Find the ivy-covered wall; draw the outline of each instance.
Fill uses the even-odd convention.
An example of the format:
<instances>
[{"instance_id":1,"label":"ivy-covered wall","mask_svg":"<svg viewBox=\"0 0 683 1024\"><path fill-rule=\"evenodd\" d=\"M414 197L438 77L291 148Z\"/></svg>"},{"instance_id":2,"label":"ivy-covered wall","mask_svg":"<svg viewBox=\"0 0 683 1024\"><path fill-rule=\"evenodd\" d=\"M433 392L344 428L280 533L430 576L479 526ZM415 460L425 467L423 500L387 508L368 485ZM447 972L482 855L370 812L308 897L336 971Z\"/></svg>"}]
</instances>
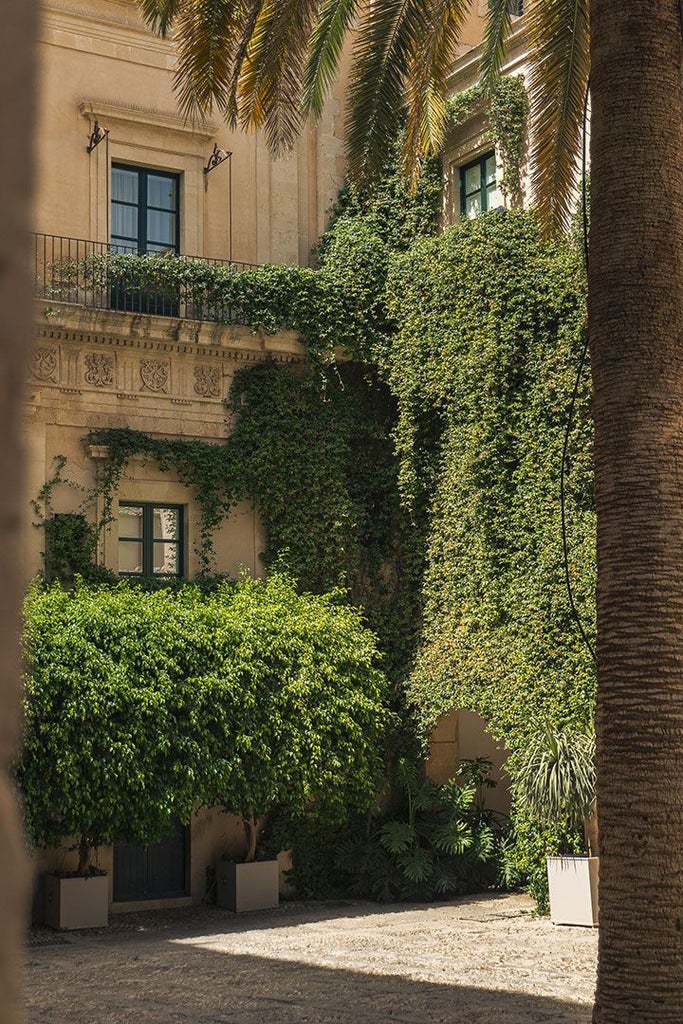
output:
<instances>
[{"instance_id":1,"label":"ivy-covered wall","mask_svg":"<svg viewBox=\"0 0 683 1024\"><path fill-rule=\"evenodd\" d=\"M562 450L569 403L582 344L585 321L585 285L580 252L570 242L542 243L532 214L493 214L453 227L439 238L420 243L392 265L387 305L398 327L384 358L386 376L399 407L396 441L401 463L401 494L426 532L427 564L422 584L424 627L408 690L426 727L454 706L479 711L514 752L540 721L590 720L594 685L594 663L573 621L564 577L560 496ZM583 380L569 445L566 514L571 576L577 604L588 633L594 631L595 539L591 462L590 390L587 375Z\"/></svg>"}]
</instances>

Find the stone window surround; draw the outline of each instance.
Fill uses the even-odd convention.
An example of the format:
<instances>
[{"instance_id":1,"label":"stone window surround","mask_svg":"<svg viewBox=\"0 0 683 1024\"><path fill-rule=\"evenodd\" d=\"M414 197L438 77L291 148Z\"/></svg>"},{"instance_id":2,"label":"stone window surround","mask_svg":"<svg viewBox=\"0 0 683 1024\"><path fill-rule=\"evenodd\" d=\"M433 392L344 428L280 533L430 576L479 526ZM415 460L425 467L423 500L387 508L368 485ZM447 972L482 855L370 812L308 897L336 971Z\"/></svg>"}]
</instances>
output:
<instances>
[{"instance_id":1,"label":"stone window surround","mask_svg":"<svg viewBox=\"0 0 683 1024\"><path fill-rule=\"evenodd\" d=\"M124 163L178 174L180 178L180 252L190 255L202 255L204 247L205 196L203 167L218 128L214 123L195 124L185 121L176 114L133 106L125 106L104 100L84 100L79 106L80 115L88 121L90 133L97 119L101 127L109 129L107 163L107 144L103 142L90 154L89 201L90 239L109 243L107 197L110 193L111 163Z\"/></svg>"}]
</instances>

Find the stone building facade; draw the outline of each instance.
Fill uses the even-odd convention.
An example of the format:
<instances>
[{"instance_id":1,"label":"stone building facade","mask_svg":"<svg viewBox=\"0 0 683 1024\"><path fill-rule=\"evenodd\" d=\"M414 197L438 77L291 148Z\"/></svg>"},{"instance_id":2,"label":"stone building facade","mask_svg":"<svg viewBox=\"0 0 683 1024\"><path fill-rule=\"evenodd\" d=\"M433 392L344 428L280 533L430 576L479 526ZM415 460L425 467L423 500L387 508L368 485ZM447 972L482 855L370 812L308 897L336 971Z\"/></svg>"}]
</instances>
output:
<instances>
[{"instance_id":1,"label":"stone building facade","mask_svg":"<svg viewBox=\"0 0 683 1024\"><path fill-rule=\"evenodd\" d=\"M65 456L64 481L51 489L47 516L75 513L95 485L104 452L83 442L90 430L125 426L161 437L223 442L230 428L225 403L235 369L264 359L299 362L305 353L293 334L262 336L246 328L190 319L191 310L118 302L101 287L55 285L55 267L115 251L179 254L238 264L306 264L343 181L342 84L338 85L318 126L307 130L290 156L274 161L262 137L231 132L220 122L189 124L179 115L173 91L173 43L154 36L142 23L133 0L88 0L73 6L66 0L44 0L40 46L41 73L34 224L37 233L32 267L36 282L34 348L27 355L27 384L24 407L27 491L23 557L27 581L43 568L44 530L35 528L29 504L53 476L56 457ZM156 849L104 848L98 853L101 866L108 869L112 911L157 905L161 902L201 900L206 894L206 872L223 852L240 853L243 837L235 818L205 810ZM143 544L127 543L118 533L161 528L166 543L149 547L166 561L151 571L169 569L189 579L196 573L199 511L190 490L146 458L130 462L115 498L120 514L101 539L97 560L114 572L139 569ZM264 537L253 508L247 502L234 510L215 536L216 569L234 576L243 568L260 575ZM75 852L66 848L40 853L36 871L73 868ZM124 866L149 860L148 881ZM174 870L155 873L153 860ZM88 513L95 523L100 510L95 506Z\"/></svg>"},{"instance_id":2,"label":"stone building facade","mask_svg":"<svg viewBox=\"0 0 683 1024\"><path fill-rule=\"evenodd\" d=\"M301 362L305 352L293 334L259 335L246 328L192 320L189 310L126 306L80 284L71 294L51 285L51 266L114 251L172 253L247 265L270 263L306 264L343 181L343 73L333 91L319 126L307 129L288 158L273 160L262 136L233 133L221 122L188 123L179 115L173 91L173 42L155 37L142 23L133 0L44 0L40 48L41 76L37 152L34 271L37 287L34 348L27 355L27 385L24 405L27 505L23 550L26 581L43 568L44 531L34 528L28 504L52 477L57 456L66 457L65 480L51 489L47 515L71 514L81 507L83 493L93 489L104 452L83 442L90 430L127 426L153 435L222 442L230 428L224 403L236 368L263 360ZM238 855L243 839L236 820L216 811L202 811L187 828L170 837L163 851L150 848L143 856L167 858L172 846L176 875L171 895L167 877L161 886L135 886L117 876L117 865L143 852L102 848L99 863L109 871L111 911L204 899L207 871L226 850ZM179 575L191 578L198 569L195 547L200 514L190 490L146 458L130 462L115 499L122 510L175 523L167 546ZM246 503L235 509L214 537L218 570L260 574L264 535L253 508ZM501 762L475 717L455 712L435 732L430 772L438 779L452 776L460 757L485 750ZM490 155L491 148L477 116L450 140L445 152L444 221L458 220L461 167ZM486 1L481 0L464 26L461 53L451 79L453 93L474 83ZM99 542L98 561L115 572L130 569L134 550L119 533L120 516ZM73 869L76 854L65 847L38 855L36 870Z\"/></svg>"}]
</instances>

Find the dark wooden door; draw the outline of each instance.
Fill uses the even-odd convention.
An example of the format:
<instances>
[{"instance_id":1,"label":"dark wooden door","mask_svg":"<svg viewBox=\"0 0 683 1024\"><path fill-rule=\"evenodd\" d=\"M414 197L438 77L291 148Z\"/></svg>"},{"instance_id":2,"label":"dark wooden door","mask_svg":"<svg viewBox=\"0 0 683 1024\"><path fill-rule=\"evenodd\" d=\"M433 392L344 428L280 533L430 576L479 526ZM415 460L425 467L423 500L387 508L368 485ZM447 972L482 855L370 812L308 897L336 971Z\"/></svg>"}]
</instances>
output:
<instances>
[{"instance_id":1,"label":"dark wooden door","mask_svg":"<svg viewBox=\"0 0 683 1024\"><path fill-rule=\"evenodd\" d=\"M144 847L123 843L114 845L114 857L113 898L115 902L180 897L187 895L187 828L178 826L158 843Z\"/></svg>"}]
</instances>

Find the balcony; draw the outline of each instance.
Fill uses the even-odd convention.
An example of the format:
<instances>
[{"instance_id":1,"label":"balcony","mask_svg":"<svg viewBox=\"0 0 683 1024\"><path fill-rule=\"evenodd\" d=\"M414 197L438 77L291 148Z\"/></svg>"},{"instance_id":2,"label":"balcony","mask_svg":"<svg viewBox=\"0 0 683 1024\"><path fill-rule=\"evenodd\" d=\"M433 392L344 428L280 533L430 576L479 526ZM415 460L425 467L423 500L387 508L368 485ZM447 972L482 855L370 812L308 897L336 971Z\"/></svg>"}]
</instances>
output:
<instances>
[{"instance_id":1,"label":"balcony","mask_svg":"<svg viewBox=\"0 0 683 1024\"><path fill-rule=\"evenodd\" d=\"M242 293L257 286L254 276L255 264L165 253L141 254L136 250L89 240L35 233L32 266L34 289L37 298L93 308L228 324L246 324L251 320L240 298Z\"/></svg>"}]
</instances>

